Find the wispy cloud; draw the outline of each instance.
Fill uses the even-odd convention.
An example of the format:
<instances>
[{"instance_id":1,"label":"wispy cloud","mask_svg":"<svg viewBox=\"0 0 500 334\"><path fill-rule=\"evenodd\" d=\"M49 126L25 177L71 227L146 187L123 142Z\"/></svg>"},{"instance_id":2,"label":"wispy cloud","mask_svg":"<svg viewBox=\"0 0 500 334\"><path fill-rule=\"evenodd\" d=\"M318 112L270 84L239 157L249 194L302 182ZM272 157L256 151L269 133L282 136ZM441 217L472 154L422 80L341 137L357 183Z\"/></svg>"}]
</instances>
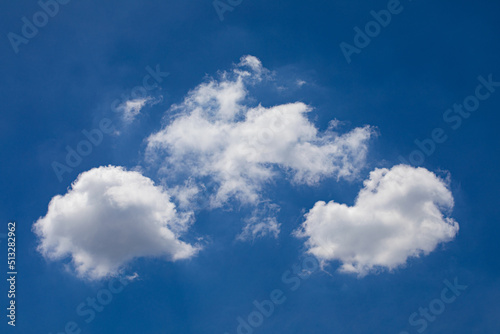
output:
<instances>
[{"instance_id":1,"label":"wispy cloud","mask_svg":"<svg viewBox=\"0 0 500 334\"><path fill-rule=\"evenodd\" d=\"M267 236L271 236L277 239L280 233L281 224L277 220L276 216L280 209L278 205L266 202L263 202L258 208L254 209L251 217L245 219L245 225L241 233L235 238L240 241L244 241L253 240Z\"/></svg>"},{"instance_id":2,"label":"wispy cloud","mask_svg":"<svg viewBox=\"0 0 500 334\"><path fill-rule=\"evenodd\" d=\"M147 98L142 98L129 100L124 102L117 107L116 110L121 113L121 118L125 124L129 124L133 122L140 113L143 108L147 105L154 105L161 102L161 98L155 99L151 97L145 97Z\"/></svg>"}]
</instances>

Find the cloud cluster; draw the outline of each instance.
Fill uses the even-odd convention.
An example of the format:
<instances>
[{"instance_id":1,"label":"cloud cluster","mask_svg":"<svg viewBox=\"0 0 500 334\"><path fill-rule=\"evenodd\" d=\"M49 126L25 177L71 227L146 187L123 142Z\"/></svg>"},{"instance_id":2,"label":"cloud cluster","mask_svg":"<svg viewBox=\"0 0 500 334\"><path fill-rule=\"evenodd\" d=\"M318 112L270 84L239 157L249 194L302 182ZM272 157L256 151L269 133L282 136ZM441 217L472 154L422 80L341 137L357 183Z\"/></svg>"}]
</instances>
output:
<instances>
[{"instance_id":1,"label":"cloud cluster","mask_svg":"<svg viewBox=\"0 0 500 334\"><path fill-rule=\"evenodd\" d=\"M192 219L192 213L179 213L163 188L155 185L152 180L134 171L127 171L121 167L108 166L93 169L80 175L65 195L53 197L49 205L47 214L36 222L33 228L40 240L39 251L49 259L58 260L70 257L77 272L83 278L98 279L117 274L124 265L133 259L141 257L159 256L172 261L193 257L199 248L184 242L178 238L188 229Z\"/></svg>"},{"instance_id":2,"label":"cloud cluster","mask_svg":"<svg viewBox=\"0 0 500 334\"><path fill-rule=\"evenodd\" d=\"M281 225L276 218L279 207L264 195L265 187L283 177L295 184L315 185L325 178L354 179L365 166L368 144L375 132L371 126L358 127L342 134L338 128L339 121L332 120L327 129L321 131L307 118L312 107L300 102L265 107L251 102L249 91L251 87L272 78L272 73L263 67L259 59L246 55L230 72L222 72L219 79L209 79L188 93L184 100L168 109L169 120L159 131L147 137L146 160L150 167L158 167L159 177L167 190L138 172L112 166L96 168L81 174L65 195L54 197L50 202L47 213L35 223L33 229L40 239L39 251L50 260L70 259L80 277L96 279L118 274L132 259L143 257L162 257L172 261L193 257L201 247L180 240L193 221L193 212L200 200L212 208L242 204L254 212L243 221L245 225L236 240L252 240L266 236L278 237ZM352 207L334 202L317 202L296 234L307 239L305 243L308 251L324 261L338 260L342 263L341 270L362 275L381 269L393 269L406 263L407 259L431 252L441 243L451 240L459 230L458 223L444 215L453 208L453 198L445 181L426 169L401 165L388 169L373 170ZM159 102L148 97L125 102L117 108L125 124L132 122L144 106Z\"/></svg>"},{"instance_id":3,"label":"cloud cluster","mask_svg":"<svg viewBox=\"0 0 500 334\"><path fill-rule=\"evenodd\" d=\"M354 206L349 206L332 201L328 203L320 201L306 214L306 219L301 228L296 234L300 237L307 237L306 245L309 252L324 260L337 260L342 262L341 271L357 273L362 276L378 269L393 269L406 263L408 258L430 253L441 243L449 241L454 238L459 229L458 223L451 218L447 218L443 213L448 213L453 207L454 201L445 181L439 178L433 173L423 168L415 168L405 165L399 165L389 169L377 169L371 172L356 200Z\"/></svg>"},{"instance_id":4,"label":"cloud cluster","mask_svg":"<svg viewBox=\"0 0 500 334\"><path fill-rule=\"evenodd\" d=\"M298 102L269 107L249 106L247 101L248 87L270 77L270 72L263 67L259 59L248 55L230 72L224 72L219 80L212 79L201 84L189 93L183 102L170 108L169 114L176 114L175 119L147 139L147 156L150 162L159 161L172 180L183 173L199 181L208 180L216 185L214 193L210 200L212 207L219 207L233 199L245 204L254 204L262 200L261 193L262 187L283 174L287 175L292 182L313 185L325 177L346 178L354 177L364 165L368 141L375 131L369 126L357 128L341 135L335 131L335 122L325 131L321 132L308 120L307 114L312 109L303 103Z\"/></svg>"}]
</instances>

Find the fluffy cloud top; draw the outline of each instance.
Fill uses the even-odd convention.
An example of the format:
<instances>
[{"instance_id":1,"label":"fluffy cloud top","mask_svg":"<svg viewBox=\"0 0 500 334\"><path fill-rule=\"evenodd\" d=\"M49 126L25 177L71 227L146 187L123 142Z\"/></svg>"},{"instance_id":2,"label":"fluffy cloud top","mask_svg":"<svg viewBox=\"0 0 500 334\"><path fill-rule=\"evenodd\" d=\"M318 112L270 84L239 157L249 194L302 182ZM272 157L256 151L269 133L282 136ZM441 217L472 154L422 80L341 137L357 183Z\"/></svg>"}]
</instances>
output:
<instances>
[{"instance_id":1,"label":"fluffy cloud top","mask_svg":"<svg viewBox=\"0 0 500 334\"><path fill-rule=\"evenodd\" d=\"M324 260L338 260L342 262L341 270L364 275L371 271L384 268L390 270L406 263L408 258L430 253L441 243L449 241L454 238L459 229L458 223L451 218L445 217L442 212L450 212L454 204L452 195L444 181L431 172L423 168L414 168L403 164L389 169L377 169L371 172L356 200L355 205L351 207L331 201L328 204L320 200L306 215L306 219L297 235L308 238L306 244L309 252Z\"/></svg>"},{"instance_id":2,"label":"fluffy cloud top","mask_svg":"<svg viewBox=\"0 0 500 334\"><path fill-rule=\"evenodd\" d=\"M139 257L160 256L170 260L186 259L196 254L198 248L179 240L179 236L188 229L192 214L179 214L167 193L160 187L154 185L153 181L137 172L127 171L121 167L108 166L93 169L81 174L64 196L55 196L50 202L47 214L34 224L34 230L40 239L39 251L48 258L55 260L70 257L79 276L97 279L116 274L128 261Z\"/></svg>"},{"instance_id":3,"label":"fluffy cloud top","mask_svg":"<svg viewBox=\"0 0 500 334\"><path fill-rule=\"evenodd\" d=\"M174 120L148 138L147 157L152 161L161 161L164 170L173 176L185 173L199 182L208 180L217 186L210 200L212 207L219 207L231 199L248 204L258 203L261 199L260 193L263 186L285 172L294 183L313 184L326 177L347 178L354 177L363 166L367 149L367 142L374 132L369 126L357 128L345 134L335 132L335 121L328 130L321 132L308 120L307 114L312 108L300 102L285 104L267 108L260 105L252 107L247 105L248 88L270 77L270 72L263 67L259 59L246 55L232 71L222 73L220 80L213 79L201 84L188 94L182 103L171 108L168 114L176 114ZM262 231L262 225L251 224ZM250 235L259 233L248 231ZM274 222L271 228L276 229Z\"/></svg>"}]
</instances>

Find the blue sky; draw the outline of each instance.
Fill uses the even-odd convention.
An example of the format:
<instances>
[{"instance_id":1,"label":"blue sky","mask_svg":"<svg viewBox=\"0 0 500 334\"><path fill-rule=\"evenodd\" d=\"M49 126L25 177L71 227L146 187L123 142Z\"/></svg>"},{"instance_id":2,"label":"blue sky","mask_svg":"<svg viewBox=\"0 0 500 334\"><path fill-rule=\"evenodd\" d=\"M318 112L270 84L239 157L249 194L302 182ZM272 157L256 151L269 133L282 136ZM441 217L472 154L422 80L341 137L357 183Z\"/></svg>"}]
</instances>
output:
<instances>
[{"instance_id":1,"label":"blue sky","mask_svg":"<svg viewBox=\"0 0 500 334\"><path fill-rule=\"evenodd\" d=\"M69 1L52 14L31 38L23 37L23 16L30 22L43 7L35 1L2 3L0 26L3 33L1 71L3 77L0 128L1 153L0 247L7 258L6 234L8 221L17 221L16 328L6 324L7 283L1 280L2 333L358 333L499 333L499 284L498 167L500 79L498 36L500 5L494 2L439 1L322 1L220 1L232 9L219 14L212 1L171 2ZM369 45L356 47L356 26L363 31L381 10L391 14L390 22L371 34ZM95 134L90 153L68 167L66 149L89 149L84 131ZM274 291L273 314L249 319L260 311L253 303L271 300ZM110 302L89 312L88 298L106 301ZM347 43L359 50L346 58L340 43ZM54 161L68 169L57 177ZM454 109L454 104L465 104L471 111ZM26 40L11 44L12 33Z\"/></svg>"}]
</instances>

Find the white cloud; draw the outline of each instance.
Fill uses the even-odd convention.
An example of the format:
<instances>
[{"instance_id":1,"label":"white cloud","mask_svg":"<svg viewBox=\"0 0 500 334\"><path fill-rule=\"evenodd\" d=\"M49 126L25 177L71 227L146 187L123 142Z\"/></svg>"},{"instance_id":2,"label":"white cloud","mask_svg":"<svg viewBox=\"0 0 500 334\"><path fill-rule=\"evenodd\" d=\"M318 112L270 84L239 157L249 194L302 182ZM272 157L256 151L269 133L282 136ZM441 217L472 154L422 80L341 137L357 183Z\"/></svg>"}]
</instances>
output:
<instances>
[{"instance_id":1,"label":"white cloud","mask_svg":"<svg viewBox=\"0 0 500 334\"><path fill-rule=\"evenodd\" d=\"M39 251L46 257L53 260L58 260L70 257L79 276L91 279L97 279L117 274L127 262L140 257L162 257L172 261L193 257L199 249L178 239L188 228L192 219L192 213L178 213L174 204L170 202L170 197L162 187L154 185L153 181L136 171L127 171L121 167L108 166L93 169L81 174L64 196L55 196L50 202L47 214L35 223L33 229L40 239Z\"/></svg>"},{"instance_id":2,"label":"white cloud","mask_svg":"<svg viewBox=\"0 0 500 334\"><path fill-rule=\"evenodd\" d=\"M263 237L271 234L274 238L278 238L280 231L280 225L275 217L264 217L260 219L254 216L247 220L242 232L237 236L237 240L245 241Z\"/></svg>"},{"instance_id":3,"label":"white cloud","mask_svg":"<svg viewBox=\"0 0 500 334\"><path fill-rule=\"evenodd\" d=\"M250 218L245 219L245 225L242 232L235 238L240 241L246 241L264 237L270 235L277 239L279 235L281 224L277 220L276 215L280 209L278 205L270 203L264 203L260 205L260 207L256 208Z\"/></svg>"},{"instance_id":4,"label":"white cloud","mask_svg":"<svg viewBox=\"0 0 500 334\"><path fill-rule=\"evenodd\" d=\"M362 275L381 269L393 269L405 264L409 257L417 257L422 254L426 255L435 250L438 244L452 240L460 229L458 223L451 218L445 217L442 212L449 213L453 207L454 201L445 181L439 178L433 173L423 168L415 168L399 164L391 169L377 169L371 172L356 200L355 205L350 207L333 201L326 203L320 200L306 215L306 220L296 235L309 238L306 242L308 252L324 260L338 260L342 262L341 270Z\"/></svg>"},{"instance_id":5,"label":"white cloud","mask_svg":"<svg viewBox=\"0 0 500 334\"><path fill-rule=\"evenodd\" d=\"M299 88L306 84L307 84L307 82L303 80L298 79L297 81L296 79L296 84Z\"/></svg>"},{"instance_id":6,"label":"white cloud","mask_svg":"<svg viewBox=\"0 0 500 334\"><path fill-rule=\"evenodd\" d=\"M121 117L123 121L127 124L133 122L135 118L139 115L141 110L147 105L153 105L159 103L162 99L154 99L150 97L144 98L139 98L126 101L121 104L117 107L117 111L121 113Z\"/></svg>"},{"instance_id":7,"label":"white cloud","mask_svg":"<svg viewBox=\"0 0 500 334\"><path fill-rule=\"evenodd\" d=\"M188 181L184 185L180 186L176 186L169 189L169 193L170 193L172 197L176 199L178 203L180 208L186 208L193 207L193 201L200 192L199 187L192 183Z\"/></svg>"},{"instance_id":8,"label":"white cloud","mask_svg":"<svg viewBox=\"0 0 500 334\"><path fill-rule=\"evenodd\" d=\"M368 141L375 131L370 127L361 127L344 134L335 133L333 126L321 133L306 117L312 109L303 103L297 102L270 107L248 106L248 89L271 76L258 59L247 55L231 72L223 72L219 80L212 79L201 84L189 93L182 103L173 106L168 113L176 115L173 120L148 138L147 156L150 162L160 161L164 172L173 180L182 175L194 178L198 183L209 182L216 185L210 200L212 207L219 207L233 199L245 204L255 204L262 200L261 191L263 186L270 183L282 174L286 174L292 182L312 185L327 177L344 178L353 178L364 165Z\"/></svg>"}]
</instances>

